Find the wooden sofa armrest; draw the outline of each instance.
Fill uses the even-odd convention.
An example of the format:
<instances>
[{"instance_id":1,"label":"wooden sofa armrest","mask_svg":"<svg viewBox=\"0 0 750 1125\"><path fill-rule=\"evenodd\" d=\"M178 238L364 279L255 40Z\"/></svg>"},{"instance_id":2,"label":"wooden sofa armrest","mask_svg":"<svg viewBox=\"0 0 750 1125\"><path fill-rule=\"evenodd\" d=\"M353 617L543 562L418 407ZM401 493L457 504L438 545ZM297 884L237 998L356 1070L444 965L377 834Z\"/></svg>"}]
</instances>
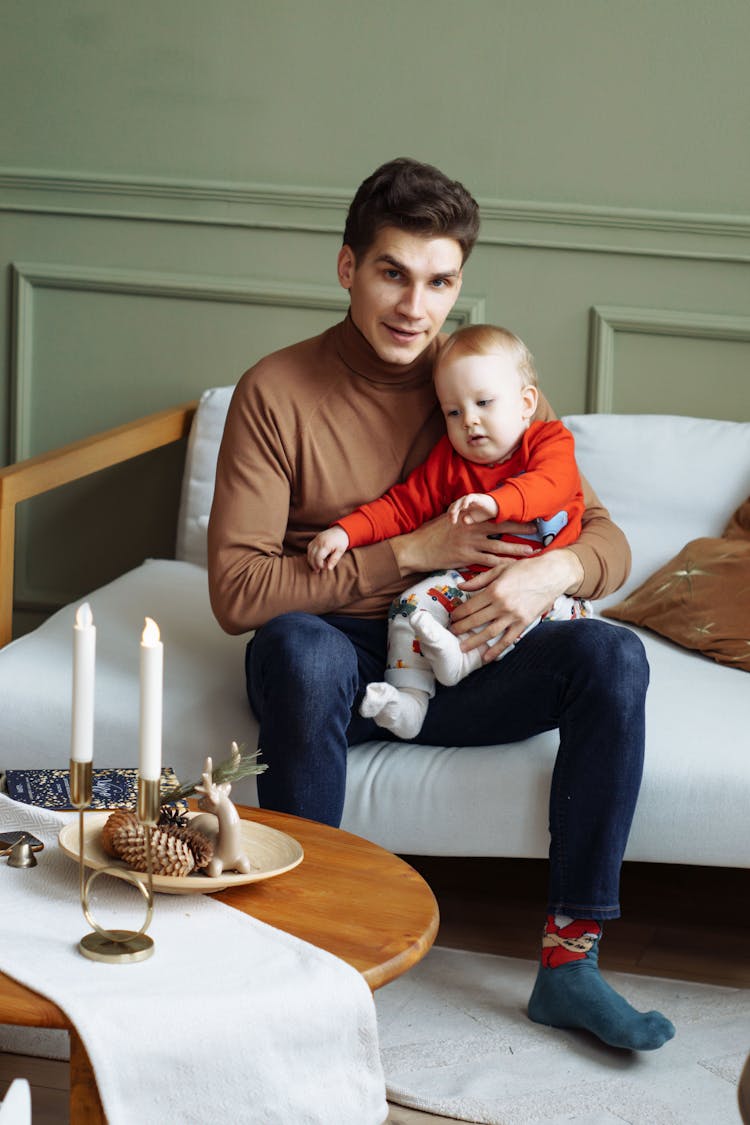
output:
<instances>
[{"instance_id":1,"label":"wooden sofa armrest","mask_svg":"<svg viewBox=\"0 0 750 1125\"><path fill-rule=\"evenodd\" d=\"M0 470L0 648L12 640L12 625L14 573L15 512L18 503L179 440L188 434L198 403L194 401L166 409L17 463Z\"/></svg>"}]
</instances>

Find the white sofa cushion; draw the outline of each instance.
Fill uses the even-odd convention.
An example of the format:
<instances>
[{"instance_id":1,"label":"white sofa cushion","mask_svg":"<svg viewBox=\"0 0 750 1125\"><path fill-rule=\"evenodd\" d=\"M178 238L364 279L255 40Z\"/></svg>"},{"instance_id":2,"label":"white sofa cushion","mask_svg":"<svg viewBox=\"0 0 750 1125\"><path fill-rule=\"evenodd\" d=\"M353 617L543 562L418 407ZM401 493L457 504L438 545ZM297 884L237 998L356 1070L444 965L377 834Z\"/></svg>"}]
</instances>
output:
<instances>
[{"instance_id":1,"label":"white sofa cushion","mask_svg":"<svg viewBox=\"0 0 750 1125\"><path fill-rule=\"evenodd\" d=\"M598 609L622 599L694 538L720 536L735 509L750 493L750 424L675 416L594 414L570 416L563 419L575 435L577 463L630 541L633 560L631 575L621 590L596 604Z\"/></svg>"},{"instance_id":2,"label":"white sofa cushion","mask_svg":"<svg viewBox=\"0 0 750 1125\"><path fill-rule=\"evenodd\" d=\"M205 390L200 399L188 440L178 520L175 558L203 567L207 567L207 527L213 496L217 459L225 421L234 386L224 386Z\"/></svg>"}]
</instances>

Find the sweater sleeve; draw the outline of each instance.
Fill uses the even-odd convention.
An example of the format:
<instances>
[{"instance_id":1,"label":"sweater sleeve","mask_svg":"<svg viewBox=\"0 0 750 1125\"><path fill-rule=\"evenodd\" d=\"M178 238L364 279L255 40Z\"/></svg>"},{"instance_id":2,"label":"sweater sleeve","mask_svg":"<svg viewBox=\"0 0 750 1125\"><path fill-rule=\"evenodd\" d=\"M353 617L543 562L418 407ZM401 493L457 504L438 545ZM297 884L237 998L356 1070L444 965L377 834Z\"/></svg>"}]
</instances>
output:
<instances>
[{"instance_id":1,"label":"sweater sleeve","mask_svg":"<svg viewBox=\"0 0 750 1125\"><path fill-rule=\"evenodd\" d=\"M629 545L623 532L612 520L607 510L585 477L581 475L585 508L582 518L582 529L578 540L566 548L576 554L582 564L584 576L578 588L570 593L595 600L615 591L624 583L630 573L631 557ZM544 396L540 394L535 420L547 421L557 419L555 414Z\"/></svg>"},{"instance_id":2,"label":"sweater sleeve","mask_svg":"<svg viewBox=\"0 0 750 1125\"><path fill-rule=\"evenodd\" d=\"M522 475L510 478L492 494L498 505L497 521L528 521L541 517L548 518L568 505L577 494L580 499L581 481L576 463L573 435L560 423L555 421L536 426L529 431L526 469Z\"/></svg>"},{"instance_id":3,"label":"sweater sleeve","mask_svg":"<svg viewBox=\"0 0 750 1125\"><path fill-rule=\"evenodd\" d=\"M298 610L319 614L339 610L360 596L366 597L398 579L399 573L391 547L386 543L347 552L333 571L316 574L309 568L304 551L292 552L285 546L295 470L294 439L260 397L250 370L239 383L230 406L219 453L214 494L208 530L208 574L211 605L218 622L227 633L237 634L257 628L280 613Z\"/></svg>"}]
</instances>

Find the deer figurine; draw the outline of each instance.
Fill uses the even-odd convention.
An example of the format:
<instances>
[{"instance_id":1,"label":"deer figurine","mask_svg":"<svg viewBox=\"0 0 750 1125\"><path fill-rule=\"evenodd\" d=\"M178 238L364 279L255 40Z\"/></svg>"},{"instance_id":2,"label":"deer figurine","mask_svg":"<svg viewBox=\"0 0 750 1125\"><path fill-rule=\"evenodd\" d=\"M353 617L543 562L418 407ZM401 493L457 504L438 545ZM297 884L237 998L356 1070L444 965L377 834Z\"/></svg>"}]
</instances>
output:
<instances>
[{"instance_id":1,"label":"deer figurine","mask_svg":"<svg viewBox=\"0 0 750 1125\"><path fill-rule=\"evenodd\" d=\"M214 840L214 854L205 870L209 877L214 878L226 871L234 870L244 874L249 873L252 866L241 845L240 819L236 809L229 797L231 790L231 782L216 784L212 781L212 758L207 756L202 775L202 785L196 786L195 792L201 794L198 804L203 812L191 820L191 827L199 829Z\"/></svg>"}]
</instances>

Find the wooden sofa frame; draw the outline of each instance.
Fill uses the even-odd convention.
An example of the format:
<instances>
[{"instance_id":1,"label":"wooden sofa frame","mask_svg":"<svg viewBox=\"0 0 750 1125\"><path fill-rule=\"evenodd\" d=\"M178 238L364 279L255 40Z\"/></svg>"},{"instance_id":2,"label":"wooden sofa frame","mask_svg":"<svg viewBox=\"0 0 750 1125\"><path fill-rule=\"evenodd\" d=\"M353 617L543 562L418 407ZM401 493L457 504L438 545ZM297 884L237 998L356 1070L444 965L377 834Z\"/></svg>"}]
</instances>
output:
<instances>
[{"instance_id":1,"label":"wooden sofa frame","mask_svg":"<svg viewBox=\"0 0 750 1125\"><path fill-rule=\"evenodd\" d=\"M16 507L19 503L143 454L179 441L188 435L197 407L197 399L181 405L163 410L0 469L0 649L11 641L14 594L14 563Z\"/></svg>"}]
</instances>

